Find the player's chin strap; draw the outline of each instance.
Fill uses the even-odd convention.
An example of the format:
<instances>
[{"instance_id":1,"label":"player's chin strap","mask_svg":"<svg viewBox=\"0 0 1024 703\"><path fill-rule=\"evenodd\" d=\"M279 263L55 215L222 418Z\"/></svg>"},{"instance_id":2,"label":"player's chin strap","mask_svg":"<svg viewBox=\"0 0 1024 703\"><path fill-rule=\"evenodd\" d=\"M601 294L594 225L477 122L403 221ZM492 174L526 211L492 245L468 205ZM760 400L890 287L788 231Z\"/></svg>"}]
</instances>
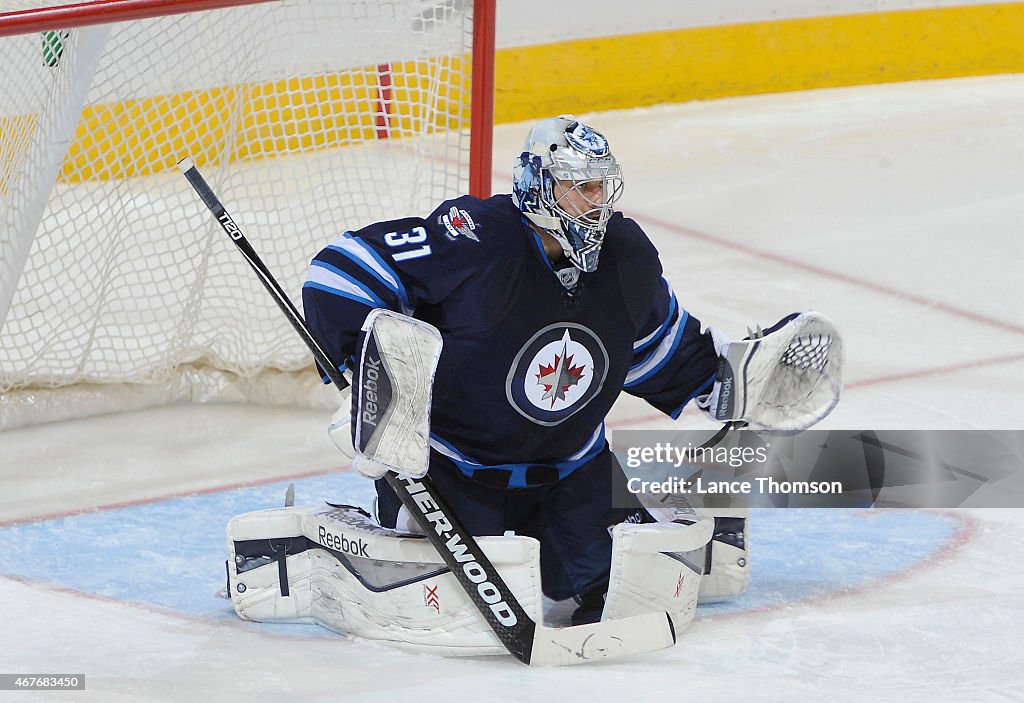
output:
<instances>
[{"instance_id":1,"label":"player's chin strap","mask_svg":"<svg viewBox=\"0 0 1024 703\"><path fill-rule=\"evenodd\" d=\"M811 311L789 315L762 332L759 328L745 340L729 341L715 328L710 329L721 359L712 392L697 398L698 406L716 420L727 423L713 441L721 439L733 423L744 422L753 429L777 432L798 432L811 427L831 412L838 403L843 383L844 350L842 336L832 321L820 313Z\"/></svg>"}]
</instances>

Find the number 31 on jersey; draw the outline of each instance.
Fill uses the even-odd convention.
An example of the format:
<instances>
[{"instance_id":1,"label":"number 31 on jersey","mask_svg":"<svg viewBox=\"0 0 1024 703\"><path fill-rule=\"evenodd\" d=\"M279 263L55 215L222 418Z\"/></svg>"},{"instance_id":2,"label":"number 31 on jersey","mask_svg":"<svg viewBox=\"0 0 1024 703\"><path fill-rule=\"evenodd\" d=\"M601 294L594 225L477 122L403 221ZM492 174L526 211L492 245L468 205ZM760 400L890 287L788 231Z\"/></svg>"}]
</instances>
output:
<instances>
[{"instance_id":1,"label":"number 31 on jersey","mask_svg":"<svg viewBox=\"0 0 1024 703\"><path fill-rule=\"evenodd\" d=\"M427 232L425 228L418 226L407 232L389 232L384 237L385 244L393 248L421 244L427 240ZM431 252L430 244L424 244L416 248L395 253L391 256L396 262L429 256Z\"/></svg>"}]
</instances>

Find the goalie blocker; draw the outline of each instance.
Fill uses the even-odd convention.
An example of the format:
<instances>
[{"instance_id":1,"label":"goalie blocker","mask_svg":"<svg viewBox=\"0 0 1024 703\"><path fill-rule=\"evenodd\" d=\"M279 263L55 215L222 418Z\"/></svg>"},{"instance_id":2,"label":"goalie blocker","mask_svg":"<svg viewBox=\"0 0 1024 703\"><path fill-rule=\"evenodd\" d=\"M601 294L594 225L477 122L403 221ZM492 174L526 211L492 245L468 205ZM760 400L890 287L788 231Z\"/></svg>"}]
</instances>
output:
<instances>
[{"instance_id":1,"label":"goalie blocker","mask_svg":"<svg viewBox=\"0 0 1024 703\"><path fill-rule=\"evenodd\" d=\"M235 516L228 525L228 592L239 617L262 622L314 623L332 630L417 651L446 655L487 655L507 652L427 539L382 528L365 512L355 507L324 505L264 510ZM602 622L562 629L562 633L579 632L567 657L580 661L612 655L630 639L605 635L608 623L641 623L631 616L670 617L676 634L686 628L693 619L712 521L703 518L694 523L619 524L615 527L611 584ZM538 541L524 536L479 537L479 545L497 568L523 608L537 623L544 622ZM639 629L629 636L645 637Z\"/></svg>"}]
</instances>

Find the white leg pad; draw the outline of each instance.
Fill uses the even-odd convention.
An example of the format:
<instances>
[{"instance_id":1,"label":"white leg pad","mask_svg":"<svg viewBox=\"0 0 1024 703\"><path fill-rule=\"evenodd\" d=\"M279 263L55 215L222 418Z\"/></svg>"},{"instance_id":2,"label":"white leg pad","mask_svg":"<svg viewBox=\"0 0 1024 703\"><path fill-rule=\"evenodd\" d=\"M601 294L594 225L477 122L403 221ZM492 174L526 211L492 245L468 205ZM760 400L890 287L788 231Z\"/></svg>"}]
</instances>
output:
<instances>
[{"instance_id":1,"label":"white leg pad","mask_svg":"<svg viewBox=\"0 0 1024 703\"><path fill-rule=\"evenodd\" d=\"M669 522L637 525L625 523L613 527L613 546L610 584L601 621L623 618L649 612L667 612L671 616L677 635L690 624L695 614L698 591L705 558L705 549L711 537L714 521L703 519L693 524Z\"/></svg>"},{"instance_id":2,"label":"white leg pad","mask_svg":"<svg viewBox=\"0 0 1024 703\"><path fill-rule=\"evenodd\" d=\"M698 603L709 603L740 596L746 589L750 574L750 564L748 551L749 537L749 510L739 509L702 509L697 510L703 519L715 520L715 532L709 545L710 555L710 564L705 564L706 572L701 578Z\"/></svg>"},{"instance_id":3,"label":"white leg pad","mask_svg":"<svg viewBox=\"0 0 1024 703\"><path fill-rule=\"evenodd\" d=\"M356 509L320 505L258 511L234 517L227 526L229 593L237 615L253 621L314 623L336 631L423 652L450 655L505 654L505 650L425 537L401 535L382 527ZM482 537L477 540L529 615L539 622L543 621L538 541L525 537Z\"/></svg>"}]
</instances>

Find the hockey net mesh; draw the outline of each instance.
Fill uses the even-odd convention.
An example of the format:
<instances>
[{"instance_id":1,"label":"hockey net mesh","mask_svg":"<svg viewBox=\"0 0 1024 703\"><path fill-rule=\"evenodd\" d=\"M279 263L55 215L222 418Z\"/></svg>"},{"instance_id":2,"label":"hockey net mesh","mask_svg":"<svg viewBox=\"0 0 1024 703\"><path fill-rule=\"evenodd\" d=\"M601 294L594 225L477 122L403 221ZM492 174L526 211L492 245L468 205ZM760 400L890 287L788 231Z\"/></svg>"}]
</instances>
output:
<instances>
[{"instance_id":1,"label":"hockey net mesh","mask_svg":"<svg viewBox=\"0 0 1024 703\"><path fill-rule=\"evenodd\" d=\"M0 428L136 405L221 397L238 399L263 393L262 401L283 399L281 385L263 383L269 375L298 373L317 385L307 350L174 165L185 155L192 157L288 294L297 300L309 258L336 236L374 221L427 212L442 200L467 191L468 179L473 4L362 0L286 0L56 32L0 37L0 62L6 69L0 93ZM29 2L6 3L0 11L28 7Z\"/></svg>"}]
</instances>

